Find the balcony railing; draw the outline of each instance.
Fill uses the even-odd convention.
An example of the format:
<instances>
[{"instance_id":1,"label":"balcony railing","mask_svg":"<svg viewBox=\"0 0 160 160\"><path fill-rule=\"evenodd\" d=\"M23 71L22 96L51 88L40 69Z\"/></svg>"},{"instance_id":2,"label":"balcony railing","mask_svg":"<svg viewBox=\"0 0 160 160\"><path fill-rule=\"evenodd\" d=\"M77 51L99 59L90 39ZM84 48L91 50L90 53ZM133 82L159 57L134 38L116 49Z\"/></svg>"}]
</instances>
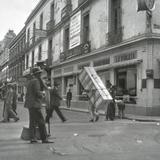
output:
<instances>
[{"instance_id":1,"label":"balcony railing","mask_svg":"<svg viewBox=\"0 0 160 160\"><path fill-rule=\"evenodd\" d=\"M50 20L46 25L47 32L50 32L54 30L55 25L55 21L54 20Z\"/></svg>"},{"instance_id":2,"label":"balcony railing","mask_svg":"<svg viewBox=\"0 0 160 160\"><path fill-rule=\"evenodd\" d=\"M123 27L118 28L116 31L112 31L108 32L107 37L108 35L108 41L109 45L111 45L119 43L122 41L123 29Z\"/></svg>"},{"instance_id":3,"label":"balcony railing","mask_svg":"<svg viewBox=\"0 0 160 160\"><path fill-rule=\"evenodd\" d=\"M61 19L63 19L67 17L69 17L70 13L71 13L72 7L71 3L69 3L62 9L61 14Z\"/></svg>"},{"instance_id":4,"label":"balcony railing","mask_svg":"<svg viewBox=\"0 0 160 160\"><path fill-rule=\"evenodd\" d=\"M65 51L60 54L60 61L62 62L66 60L70 59L74 57L80 56L86 54L88 54L90 51L90 42L85 42L87 43L84 43L72 49L68 50Z\"/></svg>"}]
</instances>

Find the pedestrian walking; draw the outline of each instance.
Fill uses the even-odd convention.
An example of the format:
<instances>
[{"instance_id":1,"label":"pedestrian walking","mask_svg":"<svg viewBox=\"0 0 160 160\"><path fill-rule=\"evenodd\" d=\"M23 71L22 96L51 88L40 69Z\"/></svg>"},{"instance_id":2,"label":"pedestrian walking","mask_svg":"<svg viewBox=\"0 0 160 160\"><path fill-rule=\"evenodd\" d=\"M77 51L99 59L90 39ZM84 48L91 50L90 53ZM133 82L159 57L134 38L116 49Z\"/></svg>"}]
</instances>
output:
<instances>
[{"instance_id":1,"label":"pedestrian walking","mask_svg":"<svg viewBox=\"0 0 160 160\"><path fill-rule=\"evenodd\" d=\"M13 99L12 108L16 115L18 115L16 109L17 111L17 98L16 87L14 87L13 90Z\"/></svg>"},{"instance_id":2,"label":"pedestrian walking","mask_svg":"<svg viewBox=\"0 0 160 160\"><path fill-rule=\"evenodd\" d=\"M48 140L47 135L46 127L45 125L45 121L42 112L42 103L41 101L43 97L43 90L42 81L40 78L42 71L39 67L36 67L32 69L32 75L33 77L29 82L27 86L27 89L25 101L25 107L28 108L29 112L30 128L30 142L32 143L36 143L37 141L35 133L35 128L37 124L39 129L40 134L40 138L43 144L44 143L53 143L53 142Z\"/></svg>"},{"instance_id":3,"label":"pedestrian walking","mask_svg":"<svg viewBox=\"0 0 160 160\"><path fill-rule=\"evenodd\" d=\"M110 101L107 108L106 115L106 120L112 120L113 121L115 117L115 100L114 99Z\"/></svg>"},{"instance_id":4,"label":"pedestrian walking","mask_svg":"<svg viewBox=\"0 0 160 160\"><path fill-rule=\"evenodd\" d=\"M95 94L96 90L92 90L91 93L92 91L92 95L94 100L92 103L89 98L90 106L89 110L90 114L91 118L90 118L89 122L97 122L99 119L99 114L97 109L95 105L96 101L95 98Z\"/></svg>"},{"instance_id":5,"label":"pedestrian walking","mask_svg":"<svg viewBox=\"0 0 160 160\"><path fill-rule=\"evenodd\" d=\"M63 122L67 121L66 120L66 119L62 113L59 108L60 104L60 102L62 99L63 98L59 95L58 90L59 85L56 83L54 83L54 85L53 89L50 90L50 108L47 114L46 119L47 124L52 116L54 109L61 120Z\"/></svg>"},{"instance_id":6,"label":"pedestrian walking","mask_svg":"<svg viewBox=\"0 0 160 160\"><path fill-rule=\"evenodd\" d=\"M116 104L117 102L118 111L118 115L120 119L123 119L125 116L124 109L125 111L125 99L121 100L117 100Z\"/></svg>"},{"instance_id":7,"label":"pedestrian walking","mask_svg":"<svg viewBox=\"0 0 160 160\"><path fill-rule=\"evenodd\" d=\"M4 104L5 104L4 109L4 120L3 118L2 122L9 122L9 119L12 118L15 120L16 123L19 119L19 118L13 110L13 105L14 95L13 86L10 84L8 84L7 87L7 91Z\"/></svg>"},{"instance_id":8,"label":"pedestrian walking","mask_svg":"<svg viewBox=\"0 0 160 160\"><path fill-rule=\"evenodd\" d=\"M69 89L67 93L66 102L67 100L67 108L70 108L71 106L72 94L71 89Z\"/></svg>"}]
</instances>

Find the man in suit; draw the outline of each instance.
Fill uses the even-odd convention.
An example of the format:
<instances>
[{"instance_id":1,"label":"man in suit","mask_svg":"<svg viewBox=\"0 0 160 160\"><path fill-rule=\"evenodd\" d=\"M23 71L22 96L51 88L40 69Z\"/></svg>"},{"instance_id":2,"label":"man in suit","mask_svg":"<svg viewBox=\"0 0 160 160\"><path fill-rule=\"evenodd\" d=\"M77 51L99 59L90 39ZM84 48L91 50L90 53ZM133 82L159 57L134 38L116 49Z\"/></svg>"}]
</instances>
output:
<instances>
[{"instance_id":1,"label":"man in suit","mask_svg":"<svg viewBox=\"0 0 160 160\"><path fill-rule=\"evenodd\" d=\"M35 124L39 126L38 127L40 132L40 137L42 141L42 143L54 143L50 141L48 141L47 136L46 126L45 125L45 121L41 110L42 106L41 99L42 101L43 95L43 90L42 92L43 87L42 85L42 81L40 78L40 77L42 70L38 67L36 67L32 69L32 73L33 77L29 82L27 86L27 90L25 100L25 105L24 107L28 108L29 112L30 122L30 134L31 138L30 142L32 143L36 143L37 141L35 138Z\"/></svg>"},{"instance_id":2,"label":"man in suit","mask_svg":"<svg viewBox=\"0 0 160 160\"><path fill-rule=\"evenodd\" d=\"M60 86L56 83L54 83L54 88L50 90L50 108L47 114L46 119L46 121L48 124L50 117L51 119L54 109L61 120L63 122L67 121L66 120L66 119L62 113L59 108L60 104L60 102L62 99L58 92L58 86Z\"/></svg>"},{"instance_id":3,"label":"man in suit","mask_svg":"<svg viewBox=\"0 0 160 160\"><path fill-rule=\"evenodd\" d=\"M72 95L71 89L69 89L67 93L67 106L69 109L71 105Z\"/></svg>"}]
</instances>

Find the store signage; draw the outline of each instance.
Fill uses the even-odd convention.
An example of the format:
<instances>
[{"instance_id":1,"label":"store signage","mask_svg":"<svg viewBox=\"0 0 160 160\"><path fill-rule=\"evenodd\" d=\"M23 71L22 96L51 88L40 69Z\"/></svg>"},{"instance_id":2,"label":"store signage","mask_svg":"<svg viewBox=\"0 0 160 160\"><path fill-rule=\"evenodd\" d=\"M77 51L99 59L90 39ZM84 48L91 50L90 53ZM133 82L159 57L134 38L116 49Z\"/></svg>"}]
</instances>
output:
<instances>
[{"instance_id":1,"label":"store signage","mask_svg":"<svg viewBox=\"0 0 160 160\"><path fill-rule=\"evenodd\" d=\"M80 45L80 36L81 22L81 11L78 12L74 15L71 17L70 24L70 44L69 49L71 49L79 45Z\"/></svg>"},{"instance_id":2,"label":"store signage","mask_svg":"<svg viewBox=\"0 0 160 160\"><path fill-rule=\"evenodd\" d=\"M129 60L136 59L137 57L137 51L133 51L133 52L122 54L114 57L114 62L116 63Z\"/></svg>"}]
</instances>

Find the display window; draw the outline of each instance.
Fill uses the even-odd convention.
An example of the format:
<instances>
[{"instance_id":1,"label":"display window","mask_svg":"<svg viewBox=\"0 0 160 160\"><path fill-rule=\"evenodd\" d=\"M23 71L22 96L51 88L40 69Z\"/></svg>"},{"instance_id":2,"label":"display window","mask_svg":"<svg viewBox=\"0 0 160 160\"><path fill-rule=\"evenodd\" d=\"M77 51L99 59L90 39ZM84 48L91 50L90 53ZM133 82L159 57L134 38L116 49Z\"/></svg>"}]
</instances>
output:
<instances>
[{"instance_id":1,"label":"display window","mask_svg":"<svg viewBox=\"0 0 160 160\"><path fill-rule=\"evenodd\" d=\"M129 101L128 99L129 103L131 101L135 101L135 98L134 98L137 94L137 70L136 66L129 66L131 67L124 68L120 68L116 69L116 73L115 71L116 77L116 96L123 97L127 95L129 96Z\"/></svg>"}]
</instances>

